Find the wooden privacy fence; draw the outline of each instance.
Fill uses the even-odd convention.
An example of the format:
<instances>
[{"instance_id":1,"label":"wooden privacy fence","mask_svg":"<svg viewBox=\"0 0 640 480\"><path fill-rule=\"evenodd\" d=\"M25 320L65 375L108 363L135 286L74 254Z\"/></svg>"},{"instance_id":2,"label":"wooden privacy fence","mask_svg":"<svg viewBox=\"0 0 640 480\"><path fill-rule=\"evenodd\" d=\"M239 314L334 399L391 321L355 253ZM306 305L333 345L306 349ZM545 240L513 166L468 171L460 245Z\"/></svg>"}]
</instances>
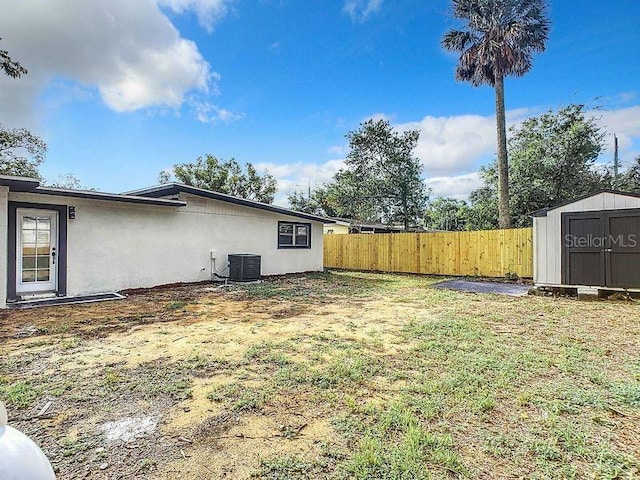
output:
<instances>
[{"instance_id":1,"label":"wooden privacy fence","mask_svg":"<svg viewBox=\"0 0 640 480\"><path fill-rule=\"evenodd\" d=\"M501 277L510 274L516 274L520 277L532 277L533 269L533 235L532 228L455 232L419 233L324 235L324 266L329 268L445 275Z\"/></svg>"}]
</instances>

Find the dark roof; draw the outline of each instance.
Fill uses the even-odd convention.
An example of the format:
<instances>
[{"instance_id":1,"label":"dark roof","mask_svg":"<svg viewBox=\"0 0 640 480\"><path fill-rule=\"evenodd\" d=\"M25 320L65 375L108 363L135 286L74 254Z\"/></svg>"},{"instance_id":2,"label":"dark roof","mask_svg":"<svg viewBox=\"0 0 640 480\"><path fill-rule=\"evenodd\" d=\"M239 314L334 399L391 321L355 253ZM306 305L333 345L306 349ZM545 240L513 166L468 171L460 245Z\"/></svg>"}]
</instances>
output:
<instances>
[{"instance_id":1,"label":"dark roof","mask_svg":"<svg viewBox=\"0 0 640 480\"><path fill-rule=\"evenodd\" d=\"M5 186L9 187L13 191L29 191L33 190L39 186L41 180L27 177L0 175L0 186Z\"/></svg>"},{"instance_id":2,"label":"dark roof","mask_svg":"<svg viewBox=\"0 0 640 480\"><path fill-rule=\"evenodd\" d=\"M17 177L0 175L0 186L8 186L11 192L27 192L48 195L130 203L165 206L180 207L187 206L186 202L175 199L168 199L163 197L176 195L180 193L185 193L272 212L309 220L327 223L335 223L333 220L318 216L295 211L281 207L236 197L194 187L176 183L165 184L118 194L81 190L74 190L40 186L40 180L26 177Z\"/></svg>"},{"instance_id":3,"label":"dark roof","mask_svg":"<svg viewBox=\"0 0 640 480\"><path fill-rule=\"evenodd\" d=\"M141 196L127 195L80 190L75 190L41 187L39 187L33 192L48 195L53 195L71 197L82 198L94 200L103 200L127 203L132 203L165 206L181 207L186 206L186 202L178 200L157 198L152 198Z\"/></svg>"},{"instance_id":4,"label":"dark roof","mask_svg":"<svg viewBox=\"0 0 640 480\"><path fill-rule=\"evenodd\" d=\"M527 215L534 217L542 217L547 216L548 212L562 207L585 199L590 197L604 193L607 193L632 197L640 198L640 192L628 192L610 189L601 189L601 190L584 195L561 203L552 207L549 207L532 212Z\"/></svg>"},{"instance_id":5,"label":"dark roof","mask_svg":"<svg viewBox=\"0 0 640 480\"><path fill-rule=\"evenodd\" d=\"M136 195L144 197L153 197L155 198L176 195L180 193L184 193L212 199L243 206L249 207L295 217L325 223L335 223L332 219L310 214L299 212L282 207L237 197L195 187L177 183L170 183L126 192L122 195Z\"/></svg>"},{"instance_id":6,"label":"dark roof","mask_svg":"<svg viewBox=\"0 0 640 480\"><path fill-rule=\"evenodd\" d=\"M81 198L93 200L99 200L141 204L164 206L179 207L185 206L186 202L165 199L151 198L141 196L125 195L83 190L73 190L39 186L41 180L24 177L16 177L0 175L0 186L5 186L9 187L10 191L19 192L24 192L67 197Z\"/></svg>"}]
</instances>

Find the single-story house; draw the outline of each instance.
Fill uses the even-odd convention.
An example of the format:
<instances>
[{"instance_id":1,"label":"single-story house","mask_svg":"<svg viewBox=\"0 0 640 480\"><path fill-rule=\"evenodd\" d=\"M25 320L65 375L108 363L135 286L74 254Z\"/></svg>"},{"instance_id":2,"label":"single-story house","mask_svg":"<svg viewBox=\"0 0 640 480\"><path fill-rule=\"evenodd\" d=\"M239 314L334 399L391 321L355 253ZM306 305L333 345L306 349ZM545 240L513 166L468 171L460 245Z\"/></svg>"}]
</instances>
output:
<instances>
[{"instance_id":1,"label":"single-story house","mask_svg":"<svg viewBox=\"0 0 640 480\"><path fill-rule=\"evenodd\" d=\"M398 233L404 231L404 227L400 226L381 224L379 223L363 222L351 219L334 217L327 219L332 223L326 223L324 226L324 234L338 234L361 233Z\"/></svg>"},{"instance_id":2,"label":"single-story house","mask_svg":"<svg viewBox=\"0 0 640 480\"><path fill-rule=\"evenodd\" d=\"M534 262L534 282L537 287L572 288L585 292L603 290L640 290L640 193L635 193L603 190L550 208L533 212Z\"/></svg>"},{"instance_id":3,"label":"single-story house","mask_svg":"<svg viewBox=\"0 0 640 480\"><path fill-rule=\"evenodd\" d=\"M171 183L120 194L52 188L41 185L38 179L0 175L0 309L9 303L41 297L74 297L175 283L204 281L228 275L227 255L232 254L255 254L261 256L261 274L270 275L323 270L323 225L328 219L271 205L180 184Z\"/></svg>"}]
</instances>

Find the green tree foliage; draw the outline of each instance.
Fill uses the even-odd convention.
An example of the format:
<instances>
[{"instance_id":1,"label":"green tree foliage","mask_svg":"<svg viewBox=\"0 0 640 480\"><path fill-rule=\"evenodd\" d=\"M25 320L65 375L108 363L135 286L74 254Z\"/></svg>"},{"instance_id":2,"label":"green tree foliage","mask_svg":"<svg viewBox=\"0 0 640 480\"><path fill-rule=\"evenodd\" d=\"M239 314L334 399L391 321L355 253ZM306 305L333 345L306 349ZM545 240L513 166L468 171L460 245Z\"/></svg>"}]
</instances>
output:
<instances>
[{"instance_id":1,"label":"green tree foliage","mask_svg":"<svg viewBox=\"0 0 640 480\"><path fill-rule=\"evenodd\" d=\"M428 193L422 178L422 166L413 153L416 147L419 136L419 131L396 132L386 120L368 120L360 125L359 129L347 134L350 150L345 161L346 167L335 174L332 181L314 190L310 196L301 192L294 192L287 197L293 209L325 216L349 218L367 222L377 222L389 224L400 222L408 229L420 224L428 197Z\"/></svg>"},{"instance_id":2,"label":"green tree foliage","mask_svg":"<svg viewBox=\"0 0 640 480\"><path fill-rule=\"evenodd\" d=\"M496 178L493 185L489 184L471 192L469 199L470 203L468 218L468 230L486 230L495 229L499 227L498 214L498 201L497 190L495 186L498 183ZM485 173L481 171L481 176ZM485 183L487 181L485 176Z\"/></svg>"},{"instance_id":3,"label":"green tree foliage","mask_svg":"<svg viewBox=\"0 0 640 480\"><path fill-rule=\"evenodd\" d=\"M424 225L427 230L435 230L458 231L466 230L469 220L469 207L466 201L450 198L445 198L441 197L434 200L429 203L425 212L425 218Z\"/></svg>"},{"instance_id":4,"label":"green tree foliage","mask_svg":"<svg viewBox=\"0 0 640 480\"><path fill-rule=\"evenodd\" d=\"M334 217L339 215L340 211L334 206L335 200L331 198L331 187L325 186L318 187L309 193L298 191L293 192L287 196L290 205L293 210L316 215Z\"/></svg>"},{"instance_id":5,"label":"green tree foliage","mask_svg":"<svg viewBox=\"0 0 640 480\"><path fill-rule=\"evenodd\" d=\"M47 149L45 142L26 129L7 129L0 123L0 175L22 176L36 178L41 178L37 168L44 160ZM18 62L13 60L9 55L8 51L0 49L0 68L8 77L17 78L27 74L27 70Z\"/></svg>"},{"instance_id":6,"label":"green tree foliage","mask_svg":"<svg viewBox=\"0 0 640 480\"><path fill-rule=\"evenodd\" d=\"M45 142L29 131L25 129L6 129L0 123L0 174L7 175L41 178L37 167L43 162L47 149Z\"/></svg>"},{"instance_id":7,"label":"green tree foliage","mask_svg":"<svg viewBox=\"0 0 640 480\"><path fill-rule=\"evenodd\" d=\"M176 164L173 168L173 174L178 181L188 185L230 195L266 203L272 203L277 189L277 180L267 172L259 173L251 163L247 163L245 172L235 159L221 161L211 154L204 157L199 157L195 163ZM166 172L161 172L159 178L162 184L168 182L170 178Z\"/></svg>"},{"instance_id":8,"label":"green tree foliage","mask_svg":"<svg viewBox=\"0 0 640 480\"><path fill-rule=\"evenodd\" d=\"M531 222L528 213L543 208L555 205L579 196L587 194L610 185L610 176L606 171L596 168L595 163L604 145L604 134L595 118L586 116L583 105L570 105L555 112L551 111L536 117L529 118L517 127L511 129L511 136L509 140L510 170L509 182L511 186L510 207L515 226L528 226ZM498 176L496 162L480 170L486 186L473 192L471 196L472 208L471 225L482 228L498 226L497 195Z\"/></svg>"},{"instance_id":9,"label":"green tree foliage","mask_svg":"<svg viewBox=\"0 0 640 480\"><path fill-rule=\"evenodd\" d=\"M13 60L9 55L8 51L0 49L0 69L8 76L15 78L19 78L23 75L27 75L27 70L18 62Z\"/></svg>"},{"instance_id":10,"label":"green tree foliage","mask_svg":"<svg viewBox=\"0 0 640 480\"><path fill-rule=\"evenodd\" d=\"M534 53L544 51L550 25L547 16L546 2L542 0L453 0L453 16L464 24L462 29L454 29L446 33L442 41L442 47L448 51L460 53L459 61L456 70L456 80L471 82L475 86L487 84L495 88L498 151L497 160L499 210L500 224L501 228L508 228L511 221L509 215L509 182L506 131L504 91L504 76L524 76L532 67L532 58Z\"/></svg>"},{"instance_id":11,"label":"green tree foliage","mask_svg":"<svg viewBox=\"0 0 640 480\"><path fill-rule=\"evenodd\" d=\"M419 131L396 132L387 120L380 120L369 120L361 124L359 129L347 134L350 150L345 160L346 168L336 174L331 192L339 199L346 216L360 220L374 220L389 224L396 222L402 223L406 229L419 224L428 198L427 192L422 176L422 165L414 153L419 137Z\"/></svg>"},{"instance_id":12,"label":"green tree foliage","mask_svg":"<svg viewBox=\"0 0 640 480\"><path fill-rule=\"evenodd\" d=\"M620 174L619 178L615 179L612 179L612 187L624 191L636 192L640 191L640 156L638 156L627 169Z\"/></svg>"}]
</instances>

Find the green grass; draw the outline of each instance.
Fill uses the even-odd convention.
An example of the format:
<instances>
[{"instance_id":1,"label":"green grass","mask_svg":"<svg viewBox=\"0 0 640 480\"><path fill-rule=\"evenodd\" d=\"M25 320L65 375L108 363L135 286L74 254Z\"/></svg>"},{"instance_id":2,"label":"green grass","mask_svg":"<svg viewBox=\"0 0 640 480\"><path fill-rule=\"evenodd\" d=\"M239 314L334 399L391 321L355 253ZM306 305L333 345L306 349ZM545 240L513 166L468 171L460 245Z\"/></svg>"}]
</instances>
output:
<instances>
[{"instance_id":1,"label":"green grass","mask_svg":"<svg viewBox=\"0 0 640 480\"><path fill-rule=\"evenodd\" d=\"M270 388L255 388L240 384L230 384L217 387L212 390L207 394L207 398L213 402L224 402L233 412L244 412L260 410L271 396Z\"/></svg>"},{"instance_id":2,"label":"green grass","mask_svg":"<svg viewBox=\"0 0 640 480\"><path fill-rule=\"evenodd\" d=\"M18 381L11 384L6 378L0 381L0 397L9 407L26 408L32 405L35 400L40 396L42 390L39 386L34 386L31 382L23 381Z\"/></svg>"},{"instance_id":3,"label":"green grass","mask_svg":"<svg viewBox=\"0 0 640 480\"><path fill-rule=\"evenodd\" d=\"M295 456L288 456L263 459L261 463L261 469L252 476L254 478L259 478L267 480L305 480L312 477L312 473L314 469L314 464Z\"/></svg>"},{"instance_id":4,"label":"green grass","mask_svg":"<svg viewBox=\"0 0 640 480\"><path fill-rule=\"evenodd\" d=\"M94 375L82 376L85 367L76 369L78 383L41 370L49 355L65 358L85 348L92 340L69 331L69 347L57 344L0 357L0 397L17 410L32 407L44 394L58 396L81 412L84 404L108 406L113 401L127 401L127 405L169 405L179 412L195 393L207 396L216 415L229 416L240 429L258 417L280 422L262 443L233 440L216 446L224 457L224 448L245 449L250 456L254 445L272 448L254 472L254 478L289 479L316 478L346 479L557 478L640 478L639 452L640 410L640 363L635 346L640 344L638 305L548 298L515 299L490 295L470 295L428 288L439 278L354 272L331 272L273 279L226 293L232 301L254 300L260 319L254 320L248 311L224 313L224 333L212 328L210 338L186 352L181 351L132 368L123 363L100 365ZM70 458L82 458L88 441L66 439L59 448ZM165 319L179 318L186 303L163 299L159 306ZM264 317L265 311L285 311L302 302L306 315ZM217 305L226 299L222 295L200 321L218 325ZM151 342L178 334L168 321ZM163 460L147 457L143 468L163 472ZM292 448L280 452L281 444Z\"/></svg>"},{"instance_id":5,"label":"green grass","mask_svg":"<svg viewBox=\"0 0 640 480\"><path fill-rule=\"evenodd\" d=\"M168 310L180 310L185 309L183 308L187 306L187 302L181 301L171 301L166 304L165 308Z\"/></svg>"}]
</instances>

